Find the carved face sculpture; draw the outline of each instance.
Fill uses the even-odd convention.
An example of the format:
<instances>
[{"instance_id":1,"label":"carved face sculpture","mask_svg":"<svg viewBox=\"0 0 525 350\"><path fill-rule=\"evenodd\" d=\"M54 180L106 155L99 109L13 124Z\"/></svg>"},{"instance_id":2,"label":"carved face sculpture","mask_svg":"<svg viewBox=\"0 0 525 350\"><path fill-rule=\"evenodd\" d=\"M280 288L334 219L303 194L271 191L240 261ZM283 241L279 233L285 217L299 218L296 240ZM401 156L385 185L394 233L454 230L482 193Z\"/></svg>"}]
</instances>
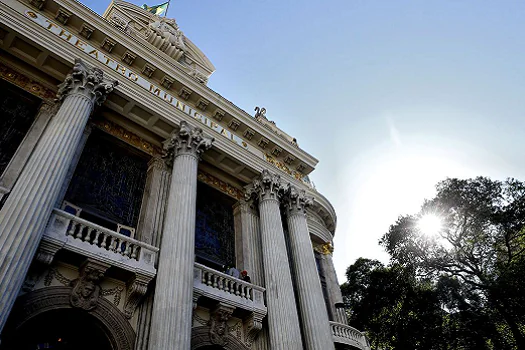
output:
<instances>
[{"instance_id":1,"label":"carved face sculpture","mask_svg":"<svg viewBox=\"0 0 525 350\"><path fill-rule=\"evenodd\" d=\"M94 282L90 280L89 280L82 284L81 286L80 295L81 293L82 297L87 298L91 295L92 295L96 288L96 286Z\"/></svg>"}]
</instances>

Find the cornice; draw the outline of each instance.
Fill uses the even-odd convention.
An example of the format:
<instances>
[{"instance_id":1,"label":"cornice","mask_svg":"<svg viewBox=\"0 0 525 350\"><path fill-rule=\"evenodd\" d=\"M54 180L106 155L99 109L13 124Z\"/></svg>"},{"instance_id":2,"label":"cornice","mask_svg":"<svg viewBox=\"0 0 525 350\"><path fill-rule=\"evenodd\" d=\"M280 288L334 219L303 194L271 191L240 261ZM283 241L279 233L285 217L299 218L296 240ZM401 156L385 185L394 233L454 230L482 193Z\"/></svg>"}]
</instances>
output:
<instances>
[{"instance_id":1,"label":"cornice","mask_svg":"<svg viewBox=\"0 0 525 350\"><path fill-rule=\"evenodd\" d=\"M90 9L76 0L52 0L57 4L105 34L129 49L133 48L144 52L138 54L159 69L172 76L180 82L191 89L196 93L210 101L229 114L243 122L247 127L257 131L262 136L268 139L288 152L292 154L312 168L314 168L319 161L307 152L286 142L277 135L265 128L259 123L248 113L221 95L205 85L200 83L187 73L170 58L164 53L156 50L144 41L143 42L117 29L106 20Z\"/></svg>"}]
</instances>

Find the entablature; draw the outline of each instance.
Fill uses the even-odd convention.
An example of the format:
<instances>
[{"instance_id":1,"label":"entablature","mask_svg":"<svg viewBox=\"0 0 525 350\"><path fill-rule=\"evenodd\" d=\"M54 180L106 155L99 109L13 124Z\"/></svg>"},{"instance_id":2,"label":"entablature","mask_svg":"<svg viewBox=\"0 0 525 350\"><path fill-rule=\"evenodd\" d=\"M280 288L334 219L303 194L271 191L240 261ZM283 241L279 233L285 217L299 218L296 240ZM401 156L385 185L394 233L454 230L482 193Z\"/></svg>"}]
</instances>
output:
<instances>
[{"instance_id":1,"label":"entablature","mask_svg":"<svg viewBox=\"0 0 525 350\"><path fill-rule=\"evenodd\" d=\"M267 127L246 112L203 84L184 69L183 63L176 61L145 40L124 31L76 1L68 0L48 0L39 10L32 6L32 10L38 11L57 24L89 45L117 63L113 69L128 79L135 79L139 76L151 84L144 88L163 100L166 94L176 99L186 96L182 101L228 132L259 150L263 158L267 155L284 164L294 176L304 176L313 171L318 161L308 153L300 149L295 142L288 140L289 136ZM128 8L135 6L118 0L117 5L127 4ZM36 0L26 0L33 3L41 3ZM136 6L135 11L144 11ZM69 34L62 34L62 39L68 40L63 36Z\"/></svg>"}]
</instances>

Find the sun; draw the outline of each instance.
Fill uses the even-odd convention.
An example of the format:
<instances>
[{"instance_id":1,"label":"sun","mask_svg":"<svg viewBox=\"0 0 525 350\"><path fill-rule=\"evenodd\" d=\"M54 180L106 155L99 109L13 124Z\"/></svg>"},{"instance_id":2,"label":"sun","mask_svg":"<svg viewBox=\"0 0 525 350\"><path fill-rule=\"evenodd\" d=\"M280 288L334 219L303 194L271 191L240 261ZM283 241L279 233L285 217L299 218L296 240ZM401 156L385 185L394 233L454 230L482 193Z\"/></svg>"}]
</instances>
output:
<instances>
[{"instance_id":1,"label":"sun","mask_svg":"<svg viewBox=\"0 0 525 350\"><path fill-rule=\"evenodd\" d=\"M426 214L419 218L417 226L421 233L428 236L434 236L438 234L442 230L443 226L442 219L438 216L434 214Z\"/></svg>"}]
</instances>

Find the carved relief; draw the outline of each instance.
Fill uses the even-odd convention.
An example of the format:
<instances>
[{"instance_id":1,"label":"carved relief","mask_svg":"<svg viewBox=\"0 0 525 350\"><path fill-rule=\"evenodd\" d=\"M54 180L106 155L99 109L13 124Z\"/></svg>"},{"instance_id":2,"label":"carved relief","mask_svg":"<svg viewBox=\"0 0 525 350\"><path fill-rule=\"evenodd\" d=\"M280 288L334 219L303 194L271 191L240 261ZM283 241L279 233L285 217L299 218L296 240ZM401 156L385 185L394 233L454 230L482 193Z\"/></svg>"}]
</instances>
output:
<instances>
[{"instance_id":1,"label":"carved relief","mask_svg":"<svg viewBox=\"0 0 525 350\"><path fill-rule=\"evenodd\" d=\"M125 316L129 319L132 317L135 310L145 294L147 290L148 284L151 279L150 277L142 276L136 276L133 280L128 283L128 289L126 302L124 306L124 312Z\"/></svg>"},{"instance_id":2,"label":"carved relief","mask_svg":"<svg viewBox=\"0 0 525 350\"><path fill-rule=\"evenodd\" d=\"M105 273L109 265L98 262L88 259L86 263L84 263L79 272L79 278L71 282L72 289L70 296L70 302L73 307L80 308L88 311L94 309L97 305L100 294L101 288L99 284Z\"/></svg>"},{"instance_id":3,"label":"carved relief","mask_svg":"<svg viewBox=\"0 0 525 350\"><path fill-rule=\"evenodd\" d=\"M207 184L234 198L239 199L245 198L242 190L238 189L223 181L199 169L198 176L198 180Z\"/></svg>"},{"instance_id":4,"label":"carved relief","mask_svg":"<svg viewBox=\"0 0 525 350\"><path fill-rule=\"evenodd\" d=\"M12 83L26 91L45 100L50 101L54 99L56 95L54 91L44 86L38 82L29 78L6 65L0 62L0 78L4 79Z\"/></svg>"},{"instance_id":5,"label":"carved relief","mask_svg":"<svg viewBox=\"0 0 525 350\"><path fill-rule=\"evenodd\" d=\"M235 308L222 303L219 303L211 312L211 317L208 324L210 327L210 340L212 344L223 346L225 344L228 333L228 327L226 323L230 318Z\"/></svg>"},{"instance_id":6,"label":"carved relief","mask_svg":"<svg viewBox=\"0 0 525 350\"><path fill-rule=\"evenodd\" d=\"M320 244L315 244L313 245L314 251L315 251L323 255L332 255L334 250L333 246L331 242L326 242L328 243Z\"/></svg>"},{"instance_id":7,"label":"carved relief","mask_svg":"<svg viewBox=\"0 0 525 350\"><path fill-rule=\"evenodd\" d=\"M157 156L162 154L162 150L159 146L154 145L131 132L116 124L107 120L95 120L92 125L104 131L137 148L153 156Z\"/></svg>"},{"instance_id":8,"label":"carved relief","mask_svg":"<svg viewBox=\"0 0 525 350\"><path fill-rule=\"evenodd\" d=\"M176 60L178 60L184 53L187 49L185 43L184 34L179 28L175 20L162 17L157 17L157 20L149 24L146 34L146 40L154 46Z\"/></svg>"}]
</instances>

